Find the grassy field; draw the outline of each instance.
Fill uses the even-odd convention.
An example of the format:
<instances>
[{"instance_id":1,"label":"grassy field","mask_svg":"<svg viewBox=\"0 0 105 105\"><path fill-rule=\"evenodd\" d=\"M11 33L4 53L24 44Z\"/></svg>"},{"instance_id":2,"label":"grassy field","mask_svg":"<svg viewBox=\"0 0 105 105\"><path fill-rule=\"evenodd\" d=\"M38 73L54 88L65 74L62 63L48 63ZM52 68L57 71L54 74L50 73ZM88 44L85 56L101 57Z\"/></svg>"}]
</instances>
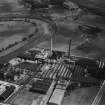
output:
<instances>
[{"instance_id":1,"label":"grassy field","mask_svg":"<svg viewBox=\"0 0 105 105\"><path fill-rule=\"evenodd\" d=\"M50 36L48 35L44 35L44 32L43 32L39 31L41 32L35 34L33 38L30 39L25 42L22 43L18 46L17 44L17 49L15 45L14 49L13 47L11 52L11 49L8 51L5 52L7 53L6 56L4 53L0 54L3 55L5 55L5 56L2 56L0 60L0 63L5 63L9 61L11 59L15 57L20 53L30 49L31 48L35 47L41 43L42 42L44 42L49 39ZM9 52L10 52L12 53L8 53Z\"/></svg>"},{"instance_id":2,"label":"grassy field","mask_svg":"<svg viewBox=\"0 0 105 105\"><path fill-rule=\"evenodd\" d=\"M86 56L86 57L93 57L93 58L105 58L105 54L104 53L105 53L105 47L103 46L105 42L105 35L104 34L105 34L105 19L97 15L93 15L93 14L88 13L83 15L83 16L81 16L82 17L75 21L68 21L68 20L64 22L61 22L60 21L55 23L57 23L58 31L57 34L54 36L54 38L53 38L53 49L57 49L58 50L68 51L68 47L69 45L68 45L68 41L71 38L72 39L72 44L71 44L71 53L72 55L76 55L76 56ZM84 43L85 40L84 38L81 38L81 35L83 34L78 28L79 25L81 25L81 24L88 24L89 25L97 26L97 27L101 28L102 31L101 31L101 33L98 33L98 37L96 39L94 39L91 41L90 42L87 42L87 41ZM50 48L50 40L47 41L45 42L43 42L38 45L38 47ZM82 49L77 49L80 44L84 43L84 46L83 45L81 45ZM86 46L86 47L83 47Z\"/></svg>"},{"instance_id":3,"label":"grassy field","mask_svg":"<svg viewBox=\"0 0 105 105\"><path fill-rule=\"evenodd\" d=\"M5 48L10 44L13 44L14 43L22 40L22 38L27 37L29 34L34 33L35 29L35 27L28 23L20 22L1 22L0 25L0 49Z\"/></svg>"},{"instance_id":4,"label":"grassy field","mask_svg":"<svg viewBox=\"0 0 105 105\"><path fill-rule=\"evenodd\" d=\"M87 87L89 88L83 88L77 89L71 92L70 96L65 97L62 105L90 105L91 103L94 99L99 89L98 87L89 87L91 88Z\"/></svg>"},{"instance_id":5,"label":"grassy field","mask_svg":"<svg viewBox=\"0 0 105 105\"><path fill-rule=\"evenodd\" d=\"M56 36L53 40L53 48L56 49L63 50L68 49L68 41L71 37L72 41L71 54L79 56L96 57L105 58L105 53L104 55L105 50L104 46L103 46L105 42L105 35L104 37L105 31L105 19L99 16L87 13L85 13L85 14L81 16L78 20L74 21L67 21L63 23L64 22L56 22L58 27L58 33L54 36ZM87 52L83 50L79 50L77 49L78 45L84 41L84 39L81 39L81 35L82 33L79 29L78 31L78 23L82 23L85 24L94 25L99 27L103 30L102 31L98 36L93 42L89 43L86 42L85 45L90 47L86 49L89 49L88 52ZM50 48L50 42L49 40L47 41L41 42L35 46L42 47ZM84 2L88 4L89 2L85 0ZM14 35L13 31L11 31L11 35L13 33ZM97 0L96 4L97 3L100 1L98 0ZM11 3L14 0L10 0ZM92 2L96 3L93 1L92 1ZM92 46L89 45L91 44ZM79 22L77 23L75 22ZM2 1L3 3L3 0ZM16 4L16 1L15 2ZM57 12L58 14L58 11ZM61 14L61 11L60 12Z\"/></svg>"},{"instance_id":6,"label":"grassy field","mask_svg":"<svg viewBox=\"0 0 105 105\"><path fill-rule=\"evenodd\" d=\"M19 5L18 0L0 0L0 13L4 13L12 11L22 10L23 8Z\"/></svg>"},{"instance_id":7,"label":"grassy field","mask_svg":"<svg viewBox=\"0 0 105 105\"><path fill-rule=\"evenodd\" d=\"M57 32L55 39L54 37L53 47L56 49L61 49L63 50L68 49L68 40L71 38L72 39L71 52L72 55L80 56L84 56L96 58L105 58L105 47L103 46L105 42L105 19L99 16L87 13L77 20L75 21L58 22L58 24L56 21L58 28L58 34ZM83 34L78 28L79 24L86 24L96 26L102 29L101 33L99 33L97 38L88 43L87 41L85 44L85 46L89 46L86 48L84 46L80 46L83 48L80 50L77 49L78 45L79 45L85 41L85 39L81 38L82 33ZM42 46L46 46L46 44L44 43L42 43ZM50 43L49 41L48 43Z\"/></svg>"}]
</instances>

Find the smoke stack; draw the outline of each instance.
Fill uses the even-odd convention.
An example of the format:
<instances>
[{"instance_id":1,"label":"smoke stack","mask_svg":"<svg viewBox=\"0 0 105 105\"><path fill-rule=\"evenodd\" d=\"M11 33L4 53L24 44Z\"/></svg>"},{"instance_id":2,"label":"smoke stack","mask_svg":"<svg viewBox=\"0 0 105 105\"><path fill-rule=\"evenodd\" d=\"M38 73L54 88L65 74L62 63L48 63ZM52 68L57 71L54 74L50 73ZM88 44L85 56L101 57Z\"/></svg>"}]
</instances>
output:
<instances>
[{"instance_id":1,"label":"smoke stack","mask_svg":"<svg viewBox=\"0 0 105 105\"><path fill-rule=\"evenodd\" d=\"M70 60L70 56L71 54L70 55L71 47L71 43L72 39L70 37L69 42L69 46L68 53L68 57Z\"/></svg>"}]
</instances>

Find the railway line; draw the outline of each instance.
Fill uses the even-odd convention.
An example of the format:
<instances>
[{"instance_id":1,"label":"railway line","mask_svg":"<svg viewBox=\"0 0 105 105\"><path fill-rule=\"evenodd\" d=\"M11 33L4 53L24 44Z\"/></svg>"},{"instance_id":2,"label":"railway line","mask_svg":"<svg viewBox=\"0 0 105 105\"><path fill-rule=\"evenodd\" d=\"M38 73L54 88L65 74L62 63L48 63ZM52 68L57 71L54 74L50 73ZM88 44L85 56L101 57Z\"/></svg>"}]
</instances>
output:
<instances>
[{"instance_id":1,"label":"railway line","mask_svg":"<svg viewBox=\"0 0 105 105\"><path fill-rule=\"evenodd\" d=\"M36 14L32 15L30 14L16 13L7 13L9 14L4 14L0 15L0 22L7 21L21 21L30 23L34 25L36 23L32 20L36 19L34 20L39 20L44 22L48 24L48 29L51 33L50 32L51 35L49 36L52 36L56 34L57 30L56 22L55 24L51 19L47 19L45 16L41 15L34 15ZM34 35L28 42L25 42L25 41L20 44L22 45L17 46L19 45L17 45L13 47L3 51L3 52L0 53L0 58L4 57L4 59L6 55L7 57L9 53L10 54L18 50L23 47L26 47L24 46L30 43L31 40L31 42L34 41L34 43L36 39L37 43L44 39L45 40L46 40L48 36L47 37L44 35L42 35L43 33L44 32L40 33L41 34L37 36L37 39Z\"/></svg>"},{"instance_id":2,"label":"railway line","mask_svg":"<svg viewBox=\"0 0 105 105\"><path fill-rule=\"evenodd\" d=\"M40 20L45 22L49 24L49 25L53 30L56 34L57 28L56 23L52 20L43 14L38 15L40 14L33 14L19 13L10 13L6 14L0 15L0 21L22 21L31 23L35 23L29 20L33 19ZM16 19L21 19L19 20L14 20Z\"/></svg>"}]
</instances>

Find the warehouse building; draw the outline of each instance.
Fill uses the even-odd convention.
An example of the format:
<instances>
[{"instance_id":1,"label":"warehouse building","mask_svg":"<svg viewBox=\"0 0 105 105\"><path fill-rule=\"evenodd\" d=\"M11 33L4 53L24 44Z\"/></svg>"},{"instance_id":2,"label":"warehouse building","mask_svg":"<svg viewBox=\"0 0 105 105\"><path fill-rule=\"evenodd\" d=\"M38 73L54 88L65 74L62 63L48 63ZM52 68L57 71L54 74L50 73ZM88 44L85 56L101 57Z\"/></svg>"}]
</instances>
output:
<instances>
[{"instance_id":1,"label":"warehouse building","mask_svg":"<svg viewBox=\"0 0 105 105\"><path fill-rule=\"evenodd\" d=\"M55 89L48 103L48 105L61 105L62 104L65 92L65 90L61 89Z\"/></svg>"},{"instance_id":2,"label":"warehouse building","mask_svg":"<svg viewBox=\"0 0 105 105\"><path fill-rule=\"evenodd\" d=\"M48 79L50 80L46 79L38 79L40 80L34 81L32 83L32 88L31 86L30 91L40 93L42 94L46 94L52 83L52 80Z\"/></svg>"},{"instance_id":3,"label":"warehouse building","mask_svg":"<svg viewBox=\"0 0 105 105\"><path fill-rule=\"evenodd\" d=\"M19 89L19 86L14 84L2 81L0 81L0 102L3 102L14 93Z\"/></svg>"}]
</instances>

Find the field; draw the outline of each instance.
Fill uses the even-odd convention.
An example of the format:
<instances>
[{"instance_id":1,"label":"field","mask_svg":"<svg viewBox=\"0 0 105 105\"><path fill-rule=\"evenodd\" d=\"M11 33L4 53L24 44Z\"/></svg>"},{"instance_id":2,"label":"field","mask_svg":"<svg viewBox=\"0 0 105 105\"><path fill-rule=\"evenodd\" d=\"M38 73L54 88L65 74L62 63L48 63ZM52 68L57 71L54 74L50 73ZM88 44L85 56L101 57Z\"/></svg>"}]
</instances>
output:
<instances>
[{"instance_id":1,"label":"field","mask_svg":"<svg viewBox=\"0 0 105 105\"><path fill-rule=\"evenodd\" d=\"M62 105L90 105L91 103L94 99L94 98L96 95L99 89L100 88L95 87L91 87L89 88L83 88L77 89L71 92L70 96L65 97Z\"/></svg>"},{"instance_id":2,"label":"field","mask_svg":"<svg viewBox=\"0 0 105 105\"><path fill-rule=\"evenodd\" d=\"M21 7L18 3L18 0L0 0L0 13L4 13L12 11L23 10L22 5Z\"/></svg>"},{"instance_id":3,"label":"field","mask_svg":"<svg viewBox=\"0 0 105 105\"><path fill-rule=\"evenodd\" d=\"M83 56L98 58L105 58L105 53L104 55L105 50L104 46L103 46L105 42L105 35L104 37L105 31L105 22L104 18L101 17L96 15L90 14L86 14L82 16L80 16L82 17L75 21L68 21L68 20L65 22L56 22L58 27L58 31L56 35L53 38L53 48L56 49L66 51L68 51L69 46L68 44L68 40L71 39L72 39L71 49L71 53L72 55ZM85 42L85 46L87 46L85 49L84 46L80 46L82 47L82 50L78 50L77 48L80 44L84 42L86 40L83 38L81 38L82 33L83 34L78 28L78 26L81 24L86 24L96 26L101 28L102 32L100 33L98 33L98 37L90 42L91 43ZM39 47L46 47L50 48L50 40L46 41L48 42L42 42L42 43L37 46Z\"/></svg>"},{"instance_id":4,"label":"field","mask_svg":"<svg viewBox=\"0 0 105 105\"><path fill-rule=\"evenodd\" d=\"M34 32L35 28L35 27L28 23L20 22L1 22L0 25L0 49L5 48L10 44L14 44L13 43L21 41L24 37L26 37L30 34Z\"/></svg>"},{"instance_id":5,"label":"field","mask_svg":"<svg viewBox=\"0 0 105 105\"><path fill-rule=\"evenodd\" d=\"M95 58L98 57L103 58L105 57L104 53L105 51L105 47L104 49L103 45L105 42L104 38L105 39L104 35L105 31L105 22L104 18L101 17L93 14L87 13L86 13L80 17L80 18L75 21L71 21L67 20L64 22L58 22L56 21L58 27L58 31L56 35L54 36L53 41L53 49L63 50L64 51L68 51L68 41L71 37L72 40L71 49L71 54L74 55L80 56L95 57ZM82 33L78 28L79 23L93 25L100 27L102 30L102 31L95 40L89 43L87 42L86 41L85 45L90 47L85 48L85 50L82 46L82 50L79 50L77 49L78 45L79 45L84 42L84 39L81 38ZM14 40L14 42L17 38L19 41L22 37L22 36L26 35L27 32L25 30L29 31L28 30L28 29L30 25L25 25L23 29L11 30L12 31L8 30L1 32L0 36L2 34L6 34L2 36L4 37L2 38L1 36L1 41L6 35L6 41L2 42L1 45L1 46L4 45L6 46L7 44ZM48 41L41 41L40 43L36 43L35 47L36 46L39 47L43 47L50 48L50 40L46 40ZM17 0L13 2L13 0L8 1L10 2L5 1L5 3L3 0L1 1L3 5L6 5L7 2L9 6L11 4L8 2L16 3L14 4L18 3L16 2ZM12 9L12 10L14 10L15 9L11 3ZM61 13L62 9L60 12ZM8 34L6 33L9 32ZM15 33L16 31L16 35ZM89 45L93 45L91 46ZM88 49L88 53L87 51ZM21 25L20 26L21 28ZM19 35L20 34L22 35ZM7 38L8 37L10 38Z\"/></svg>"}]
</instances>

